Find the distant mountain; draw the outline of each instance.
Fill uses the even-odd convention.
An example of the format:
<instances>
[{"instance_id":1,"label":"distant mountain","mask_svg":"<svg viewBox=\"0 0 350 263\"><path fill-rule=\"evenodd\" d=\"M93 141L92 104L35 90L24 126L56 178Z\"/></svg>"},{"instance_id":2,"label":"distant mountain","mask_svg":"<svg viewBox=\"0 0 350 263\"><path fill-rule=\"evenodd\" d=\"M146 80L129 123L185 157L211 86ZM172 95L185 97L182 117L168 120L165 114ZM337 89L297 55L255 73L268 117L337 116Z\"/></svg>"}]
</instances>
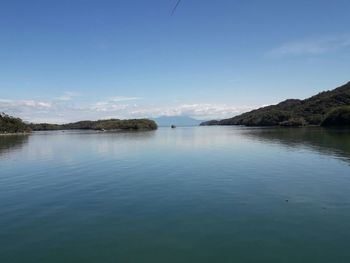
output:
<instances>
[{"instance_id":1,"label":"distant mountain","mask_svg":"<svg viewBox=\"0 0 350 263\"><path fill-rule=\"evenodd\" d=\"M320 124L329 125L338 125L350 124L347 122L350 110L347 106L350 105L350 81L346 84L331 91L322 92L305 100L293 99L286 100L278 104L261 108L227 119L203 122L199 125L234 125L257 126L274 126L278 125L283 126L322 125Z\"/></svg>"},{"instance_id":2,"label":"distant mountain","mask_svg":"<svg viewBox=\"0 0 350 263\"><path fill-rule=\"evenodd\" d=\"M202 122L201 120L197 120L187 116L160 116L162 117L154 118L153 119L158 125L159 126L169 126L173 125L180 126L197 126Z\"/></svg>"}]
</instances>

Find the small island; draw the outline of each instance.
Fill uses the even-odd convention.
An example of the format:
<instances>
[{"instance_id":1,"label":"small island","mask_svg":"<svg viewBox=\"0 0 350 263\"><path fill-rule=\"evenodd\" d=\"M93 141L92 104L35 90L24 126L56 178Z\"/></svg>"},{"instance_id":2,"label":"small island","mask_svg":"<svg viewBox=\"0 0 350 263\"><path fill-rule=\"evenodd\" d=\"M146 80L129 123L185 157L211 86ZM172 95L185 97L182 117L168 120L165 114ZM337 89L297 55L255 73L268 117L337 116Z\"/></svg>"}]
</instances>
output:
<instances>
[{"instance_id":1,"label":"small island","mask_svg":"<svg viewBox=\"0 0 350 263\"><path fill-rule=\"evenodd\" d=\"M44 123L36 124L32 123L28 126L34 131L39 131L62 130L94 130L107 131L130 130L128 131L135 130L139 130L144 131L149 130L153 130L157 129L157 125L155 121L147 119L128 119L124 120L116 119L107 119L109 120L85 121L81 121L72 123L62 124L52 124Z\"/></svg>"},{"instance_id":2,"label":"small island","mask_svg":"<svg viewBox=\"0 0 350 263\"><path fill-rule=\"evenodd\" d=\"M278 104L260 108L228 119L218 120L214 120L203 122L199 125L205 126L214 125L232 125L255 126L274 126L293 127L308 126L306 125L339 126L350 125L350 81L346 84L331 91L325 91L304 100L294 99L288 99Z\"/></svg>"},{"instance_id":3,"label":"small island","mask_svg":"<svg viewBox=\"0 0 350 263\"><path fill-rule=\"evenodd\" d=\"M0 113L0 134L13 134L28 133L32 131L39 131L62 130L89 130L112 131L142 131L153 130L157 129L157 125L155 121L147 119L128 119L126 120L114 119L91 121L81 121L72 123L62 124L56 124L42 123L38 124L32 123L28 124L24 122L19 118L12 117L4 113Z\"/></svg>"}]
</instances>

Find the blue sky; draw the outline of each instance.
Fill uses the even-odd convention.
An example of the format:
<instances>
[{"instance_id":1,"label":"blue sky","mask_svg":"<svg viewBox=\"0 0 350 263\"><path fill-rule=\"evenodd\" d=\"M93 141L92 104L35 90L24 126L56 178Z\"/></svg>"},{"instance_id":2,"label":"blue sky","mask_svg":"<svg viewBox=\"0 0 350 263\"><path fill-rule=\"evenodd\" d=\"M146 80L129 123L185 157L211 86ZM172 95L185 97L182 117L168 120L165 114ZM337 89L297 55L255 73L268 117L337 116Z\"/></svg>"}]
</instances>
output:
<instances>
[{"instance_id":1,"label":"blue sky","mask_svg":"<svg viewBox=\"0 0 350 263\"><path fill-rule=\"evenodd\" d=\"M201 119L222 118L229 117L256 107L276 103L287 98L305 98L320 91L334 88L350 80L350 1L334 0L282 1L262 0L182 0L173 17L170 13L177 0L92 1L86 0L35 1L1 0L0 8L0 110L23 118L28 121L66 122L82 119L152 117L163 115L186 115Z\"/></svg>"}]
</instances>

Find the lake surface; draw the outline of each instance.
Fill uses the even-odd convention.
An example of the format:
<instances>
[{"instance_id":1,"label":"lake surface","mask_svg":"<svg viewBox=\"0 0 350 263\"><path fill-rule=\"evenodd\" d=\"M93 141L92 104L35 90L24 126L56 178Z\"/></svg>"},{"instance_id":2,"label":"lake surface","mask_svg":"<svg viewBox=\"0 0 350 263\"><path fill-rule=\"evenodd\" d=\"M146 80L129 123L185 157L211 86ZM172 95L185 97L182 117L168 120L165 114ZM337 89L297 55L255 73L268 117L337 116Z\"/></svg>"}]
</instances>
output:
<instances>
[{"instance_id":1,"label":"lake surface","mask_svg":"<svg viewBox=\"0 0 350 263\"><path fill-rule=\"evenodd\" d=\"M191 262L316 262L350 262L350 130L327 130L320 128L306 128L294 129L223 127L192 127L172 129L166 127L152 132L106 133L73 131L61 132L41 132L26 136L0 136L0 263L79 262L148 262L152 263Z\"/></svg>"}]
</instances>

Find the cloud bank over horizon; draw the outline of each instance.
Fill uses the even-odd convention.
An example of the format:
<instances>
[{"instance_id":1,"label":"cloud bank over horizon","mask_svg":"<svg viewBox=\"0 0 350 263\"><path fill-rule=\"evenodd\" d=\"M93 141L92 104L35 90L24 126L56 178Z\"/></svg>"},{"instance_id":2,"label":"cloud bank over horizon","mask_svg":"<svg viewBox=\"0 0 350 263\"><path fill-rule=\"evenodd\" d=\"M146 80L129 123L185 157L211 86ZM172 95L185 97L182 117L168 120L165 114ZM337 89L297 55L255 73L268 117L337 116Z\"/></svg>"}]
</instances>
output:
<instances>
[{"instance_id":1,"label":"cloud bank over horizon","mask_svg":"<svg viewBox=\"0 0 350 263\"><path fill-rule=\"evenodd\" d=\"M42 100L31 99L23 100L0 99L0 111L13 116L22 118L24 121L31 122L40 123L44 122L49 123L62 123L73 122L81 120L91 120L115 118L123 119L134 118L154 118L162 116L188 116L199 120L220 119L231 117L254 108L253 106L242 106L238 107L225 104L199 103L188 103L184 104L180 103L162 106L142 103L142 99L138 97L116 96L90 103L86 103L79 101L75 101L75 97L81 97L80 94L73 92L66 92L61 96L52 99Z\"/></svg>"}]
</instances>

